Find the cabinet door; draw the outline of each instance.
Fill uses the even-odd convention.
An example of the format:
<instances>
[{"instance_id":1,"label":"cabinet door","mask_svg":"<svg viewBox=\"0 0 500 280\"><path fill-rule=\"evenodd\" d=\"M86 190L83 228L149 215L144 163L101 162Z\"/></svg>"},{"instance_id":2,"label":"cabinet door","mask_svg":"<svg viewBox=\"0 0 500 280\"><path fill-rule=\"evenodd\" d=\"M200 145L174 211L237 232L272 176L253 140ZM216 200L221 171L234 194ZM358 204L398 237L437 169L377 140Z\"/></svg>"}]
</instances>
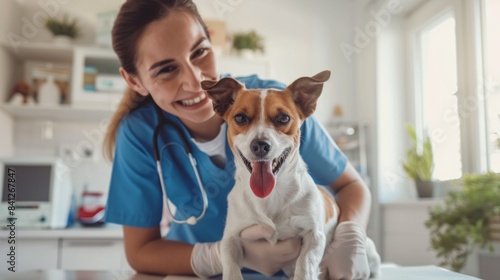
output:
<instances>
[{"instance_id":1,"label":"cabinet door","mask_svg":"<svg viewBox=\"0 0 500 280\"><path fill-rule=\"evenodd\" d=\"M386 206L384 208L384 261L396 263L400 265L438 265L439 263L435 255L435 252L431 250L430 243L430 235L429 231L424 224L429 216L429 208L435 203L416 203L401 204Z\"/></svg>"},{"instance_id":2,"label":"cabinet door","mask_svg":"<svg viewBox=\"0 0 500 280\"><path fill-rule=\"evenodd\" d=\"M15 265L15 272L38 269L57 269L58 259L58 239L23 239L17 238L15 246L15 263L8 263L12 258L8 254L12 255L10 247L14 245L8 243L6 239L0 239L0 252L2 252L0 258L0 273L8 272L8 268L12 265Z\"/></svg>"},{"instance_id":3,"label":"cabinet door","mask_svg":"<svg viewBox=\"0 0 500 280\"><path fill-rule=\"evenodd\" d=\"M68 239L62 241L61 260L61 269L90 270L131 270L127 263L124 251L123 242L121 239Z\"/></svg>"}]
</instances>

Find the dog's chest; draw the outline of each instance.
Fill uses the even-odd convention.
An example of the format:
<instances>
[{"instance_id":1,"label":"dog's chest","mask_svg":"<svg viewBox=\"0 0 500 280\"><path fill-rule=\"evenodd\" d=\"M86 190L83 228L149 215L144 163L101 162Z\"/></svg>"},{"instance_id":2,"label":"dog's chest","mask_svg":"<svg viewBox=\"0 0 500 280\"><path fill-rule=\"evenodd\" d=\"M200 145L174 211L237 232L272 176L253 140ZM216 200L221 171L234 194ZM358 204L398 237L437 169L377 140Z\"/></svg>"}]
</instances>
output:
<instances>
[{"instance_id":1,"label":"dog's chest","mask_svg":"<svg viewBox=\"0 0 500 280\"><path fill-rule=\"evenodd\" d=\"M306 232L315 229L322 228L323 215L318 204L312 202L317 200L311 199L310 195L307 194L299 199L295 200L291 203L286 198L278 197L274 199L270 199L265 201L248 197L248 199L239 199L237 203L230 203L230 207L229 211L236 211L242 214L237 221L233 220L234 223L242 223L241 228L254 224L267 225L275 229L277 234L276 238L280 240L292 237L301 236ZM247 195L237 196L241 198Z\"/></svg>"},{"instance_id":2,"label":"dog's chest","mask_svg":"<svg viewBox=\"0 0 500 280\"><path fill-rule=\"evenodd\" d=\"M309 231L315 227L313 220L314 218L310 216L302 215L293 215L282 219L277 219L274 221L277 234L277 239L280 240L286 239L291 237L300 236L304 235L305 232Z\"/></svg>"}]
</instances>

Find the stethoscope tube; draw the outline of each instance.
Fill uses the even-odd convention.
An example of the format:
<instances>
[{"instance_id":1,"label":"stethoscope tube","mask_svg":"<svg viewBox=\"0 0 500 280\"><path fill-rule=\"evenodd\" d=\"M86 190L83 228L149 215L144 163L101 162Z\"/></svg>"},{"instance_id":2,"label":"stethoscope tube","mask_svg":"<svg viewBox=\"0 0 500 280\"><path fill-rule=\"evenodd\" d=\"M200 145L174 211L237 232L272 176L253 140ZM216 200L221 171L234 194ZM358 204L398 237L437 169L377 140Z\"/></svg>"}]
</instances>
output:
<instances>
[{"instance_id":1,"label":"stethoscope tube","mask_svg":"<svg viewBox=\"0 0 500 280\"><path fill-rule=\"evenodd\" d=\"M193 157L191 148L185 135L177 124L163 116L163 111L158 105L154 104L155 110L157 115L158 121L153 134L153 142L154 154L163 197L163 207L167 209L168 213L172 217L172 221L176 223L194 225L203 218L208 207L208 200L207 195L202 183L197 167L197 163L194 157ZM158 138L160 130L164 125L168 125L176 130L176 131L180 137L192 167L194 171L198 186L202 196L203 204L203 209L201 213L198 217L191 216L185 220L177 220L172 213L170 206L166 187L163 179L163 175L158 144Z\"/></svg>"}]
</instances>

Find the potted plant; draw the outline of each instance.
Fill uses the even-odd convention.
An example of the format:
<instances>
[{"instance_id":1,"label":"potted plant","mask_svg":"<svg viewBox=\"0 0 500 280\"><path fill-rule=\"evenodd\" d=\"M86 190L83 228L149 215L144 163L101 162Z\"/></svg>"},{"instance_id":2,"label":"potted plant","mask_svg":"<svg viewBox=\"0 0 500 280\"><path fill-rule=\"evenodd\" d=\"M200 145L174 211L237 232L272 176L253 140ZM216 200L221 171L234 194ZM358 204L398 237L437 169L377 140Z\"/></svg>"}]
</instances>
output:
<instances>
[{"instance_id":1,"label":"potted plant","mask_svg":"<svg viewBox=\"0 0 500 280\"><path fill-rule=\"evenodd\" d=\"M61 20L54 18L48 18L45 23L45 27L53 34L55 42L60 43L68 43L72 40L80 36L80 27L79 27L76 19L72 20L65 14Z\"/></svg>"},{"instance_id":2,"label":"potted plant","mask_svg":"<svg viewBox=\"0 0 500 280\"><path fill-rule=\"evenodd\" d=\"M476 248L484 248L488 247L492 253L494 249L492 243L494 240L498 240L497 232L500 221L500 174L494 173L488 173L484 174L470 174L464 176L461 190L448 193L446 197L443 205L439 205L430 210L430 218L425 222L425 226L430 229L431 245L432 249L436 251L438 258L442 259L440 265L448 267L455 271L460 271L464 266L470 253Z\"/></svg>"},{"instance_id":3,"label":"potted plant","mask_svg":"<svg viewBox=\"0 0 500 280\"><path fill-rule=\"evenodd\" d=\"M411 139L413 144L411 148L407 150L407 154L406 162L403 163L403 169L409 178L415 181L417 192L419 197L432 197L433 193L433 184L431 180L433 168L434 168L433 161L433 152L431 142L429 137L426 137L422 143L420 144L418 140L413 125L407 124L406 127L407 132Z\"/></svg>"},{"instance_id":4,"label":"potted plant","mask_svg":"<svg viewBox=\"0 0 500 280\"><path fill-rule=\"evenodd\" d=\"M237 33L233 35L233 48L240 54L245 56L246 55L252 56L256 52L258 51L263 53L264 51L263 39L257 32L253 31Z\"/></svg>"}]
</instances>

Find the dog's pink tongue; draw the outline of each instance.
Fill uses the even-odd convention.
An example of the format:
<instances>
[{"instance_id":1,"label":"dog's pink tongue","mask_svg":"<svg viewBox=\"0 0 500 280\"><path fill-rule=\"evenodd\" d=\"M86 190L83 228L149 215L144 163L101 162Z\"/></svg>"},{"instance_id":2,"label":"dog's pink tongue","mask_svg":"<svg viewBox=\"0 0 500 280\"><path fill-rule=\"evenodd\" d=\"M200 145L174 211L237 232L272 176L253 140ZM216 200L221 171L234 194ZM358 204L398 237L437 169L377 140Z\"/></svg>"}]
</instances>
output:
<instances>
[{"instance_id":1,"label":"dog's pink tongue","mask_svg":"<svg viewBox=\"0 0 500 280\"><path fill-rule=\"evenodd\" d=\"M252 168L252 172L250 180L250 185L253 192L256 196L260 198L264 198L268 196L271 192L275 185L275 178L273 174L272 175L271 161L267 162L254 162Z\"/></svg>"}]
</instances>

